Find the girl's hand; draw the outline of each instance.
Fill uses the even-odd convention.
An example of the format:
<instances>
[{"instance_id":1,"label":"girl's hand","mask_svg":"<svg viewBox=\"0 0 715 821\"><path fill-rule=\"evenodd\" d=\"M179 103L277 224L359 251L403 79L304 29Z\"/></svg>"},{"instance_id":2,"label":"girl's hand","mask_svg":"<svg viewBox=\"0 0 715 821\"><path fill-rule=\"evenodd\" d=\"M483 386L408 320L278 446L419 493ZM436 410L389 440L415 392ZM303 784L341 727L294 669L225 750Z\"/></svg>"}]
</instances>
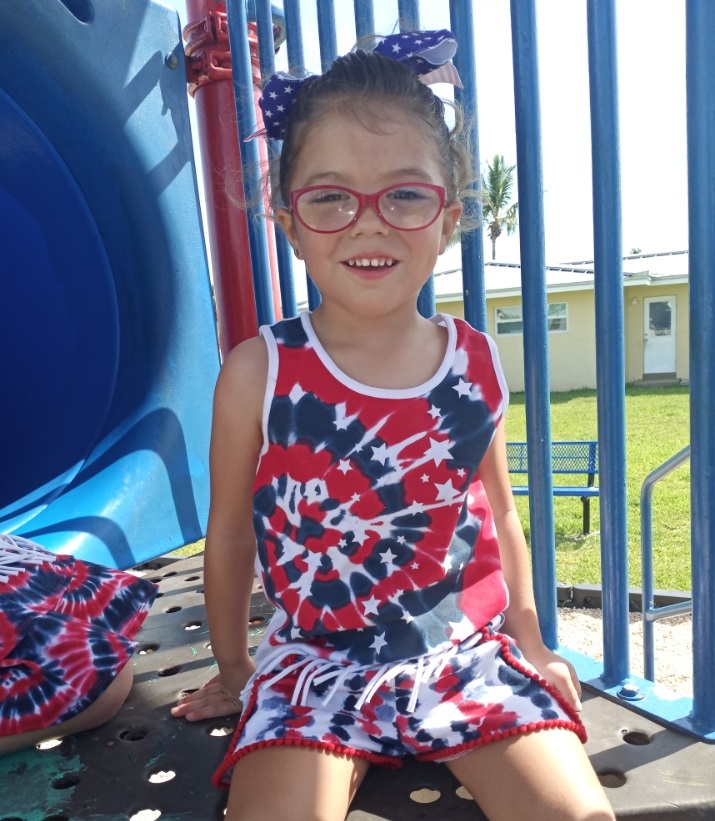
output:
<instances>
[{"instance_id":1,"label":"girl's hand","mask_svg":"<svg viewBox=\"0 0 715 821\"><path fill-rule=\"evenodd\" d=\"M544 646L539 651L530 653L527 660L532 664L543 678L560 693L574 710L579 711L583 708L580 699L582 690L574 667L567 661Z\"/></svg>"},{"instance_id":2,"label":"girl's hand","mask_svg":"<svg viewBox=\"0 0 715 821\"><path fill-rule=\"evenodd\" d=\"M234 676L230 687L220 672L204 684L202 688L181 698L171 710L172 717L184 717L189 721L196 721L239 713L244 709L238 696L243 689L255 668L254 664L251 669L241 672Z\"/></svg>"}]
</instances>

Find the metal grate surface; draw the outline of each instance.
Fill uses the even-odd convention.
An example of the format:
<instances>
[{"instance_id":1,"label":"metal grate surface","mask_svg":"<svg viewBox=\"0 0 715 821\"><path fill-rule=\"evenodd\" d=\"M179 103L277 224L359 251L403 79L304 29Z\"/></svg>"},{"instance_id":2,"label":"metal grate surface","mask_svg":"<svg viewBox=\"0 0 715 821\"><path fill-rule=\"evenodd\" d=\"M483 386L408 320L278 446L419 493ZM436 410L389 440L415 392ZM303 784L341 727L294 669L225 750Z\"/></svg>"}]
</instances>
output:
<instances>
[{"instance_id":1,"label":"metal grate surface","mask_svg":"<svg viewBox=\"0 0 715 821\"><path fill-rule=\"evenodd\" d=\"M211 786L210 777L222 758L236 719L210 720L195 724L170 718L169 709L180 692L200 686L210 675L213 664L205 619L201 556L178 561L158 560L143 567L146 576L158 582L161 590L139 636L140 650L135 657L135 684L128 700L116 718L99 729L71 737L51 749L26 751L0 758L0 821L209 821L223 818L226 793ZM715 748L663 727L599 696L584 698L584 717L590 736L587 749L597 771L602 775L619 818L646 821L669 817L676 806L678 821L715 819L715 787L711 776L715 768ZM470 799L461 796L458 783L443 766L410 762L399 772L372 767L349 813L347 821L486 821ZM256 585L251 608L250 644L257 646L272 610Z\"/></svg>"}]
</instances>

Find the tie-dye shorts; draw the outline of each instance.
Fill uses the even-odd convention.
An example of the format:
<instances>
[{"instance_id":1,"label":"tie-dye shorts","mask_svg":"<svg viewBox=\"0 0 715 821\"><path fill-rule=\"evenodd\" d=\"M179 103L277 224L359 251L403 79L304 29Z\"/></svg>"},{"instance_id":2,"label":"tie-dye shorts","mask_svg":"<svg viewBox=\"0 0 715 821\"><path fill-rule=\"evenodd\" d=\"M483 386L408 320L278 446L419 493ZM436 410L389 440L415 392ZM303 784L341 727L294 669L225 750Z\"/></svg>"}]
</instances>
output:
<instances>
[{"instance_id":1,"label":"tie-dye shorts","mask_svg":"<svg viewBox=\"0 0 715 821\"><path fill-rule=\"evenodd\" d=\"M429 657L411 660L388 671L378 665L352 673L322 672L317 662L294 655L284 656L277 668L255 674L241 697L245 708L227 754L214 776L215 785L228 785L235 762L252 751L274 745L293 745L317 748L366 759L372 763L399 768L402 758L410 754L421 760L443 761L456 758L483 744L514 735L550 728L564 728L574 731L583 742L587 739L585 729L577 714L553 688L526 662L509 636L485 628L482 634L466 641L444 656L437 669L430 670Z\"/></svg>"},{"instance_id":2,"label":"tie-dye shorts","mask_svg":"<svg viewBox=\"0 0 715 821\"><path fill-rule=\"evenodd\" d=\"M131 574L75 559L71 556L50 554L32 542L0 534L0 737L41 729L62 723L84 711L104 692L131 657L135 646L133 639L147 615L157 591L156 585Z\"/></svg>"}]
</instances>

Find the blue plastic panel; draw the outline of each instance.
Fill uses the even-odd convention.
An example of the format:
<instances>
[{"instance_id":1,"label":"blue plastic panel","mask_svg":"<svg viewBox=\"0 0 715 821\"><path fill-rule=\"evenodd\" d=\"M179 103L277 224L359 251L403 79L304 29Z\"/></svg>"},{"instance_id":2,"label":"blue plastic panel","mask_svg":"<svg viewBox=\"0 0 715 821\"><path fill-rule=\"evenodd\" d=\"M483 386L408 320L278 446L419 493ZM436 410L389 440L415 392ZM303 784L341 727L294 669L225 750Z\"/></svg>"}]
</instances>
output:
<instances>
[{"instance_id":1,"label":"blue plastic panel","mask_svg":"<svg viewBox=\"0 0 715 821\"><path fill-rule=\"evenodd\" d=\"M0 5L0 242L0 304L4 313L0 331L0 531L20 533L50 548L124 568L197 539L204 535L208 503L208 445L212 391L218 370L218 349L199 210L188 113L185 70L178 16L174 10L150 0L81 0L4 0Z\"/></svg>"}]
</instances>

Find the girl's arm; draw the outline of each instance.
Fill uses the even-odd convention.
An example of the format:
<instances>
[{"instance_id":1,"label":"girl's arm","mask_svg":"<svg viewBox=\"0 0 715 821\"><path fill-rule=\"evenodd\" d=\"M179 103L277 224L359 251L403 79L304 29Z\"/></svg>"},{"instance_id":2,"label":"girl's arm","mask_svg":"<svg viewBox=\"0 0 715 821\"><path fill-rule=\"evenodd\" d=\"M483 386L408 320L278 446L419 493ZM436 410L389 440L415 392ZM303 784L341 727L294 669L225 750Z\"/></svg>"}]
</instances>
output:
<instances>
[{"instance_id":1,"label":"girl's arm","mask_svg":"<svg viewBox=\"0 0 715 821\"><path fill-rule=\"evenodd\" d=\"M250 600L253 585L256 544L253 526L252 492L259 456L263 441L261 423L267 371L267 352L263 339L255 338L240 344L227 357L218 379L214 399L210 455L211 496L204 562L205 599L212 651L217 662L219 673L200 690L183 698L171 713L194 720L233 713L240 710L239 695L256 666L248 654L248 628Z\"/></svg>"},{"instance_id":2,"label":"girl's arm","mask_svg":"<svg viewBox=\"0 0 715 821\"><path fill-rule=\"evenodd\" d=\"M513 638L526 658L549 683L555 687L576 710L581 708L580 700L581 688L574 669L570 664L547 648L543 642L537 616L532 584L529 556L524 534L515 506L508 475L504 428L502 422L498 427L492 442L479 467L479 475L483 483L494 517L504 577L509 591L509 604L505 612L504 632Z\"/></svg>"}]
</instances>

